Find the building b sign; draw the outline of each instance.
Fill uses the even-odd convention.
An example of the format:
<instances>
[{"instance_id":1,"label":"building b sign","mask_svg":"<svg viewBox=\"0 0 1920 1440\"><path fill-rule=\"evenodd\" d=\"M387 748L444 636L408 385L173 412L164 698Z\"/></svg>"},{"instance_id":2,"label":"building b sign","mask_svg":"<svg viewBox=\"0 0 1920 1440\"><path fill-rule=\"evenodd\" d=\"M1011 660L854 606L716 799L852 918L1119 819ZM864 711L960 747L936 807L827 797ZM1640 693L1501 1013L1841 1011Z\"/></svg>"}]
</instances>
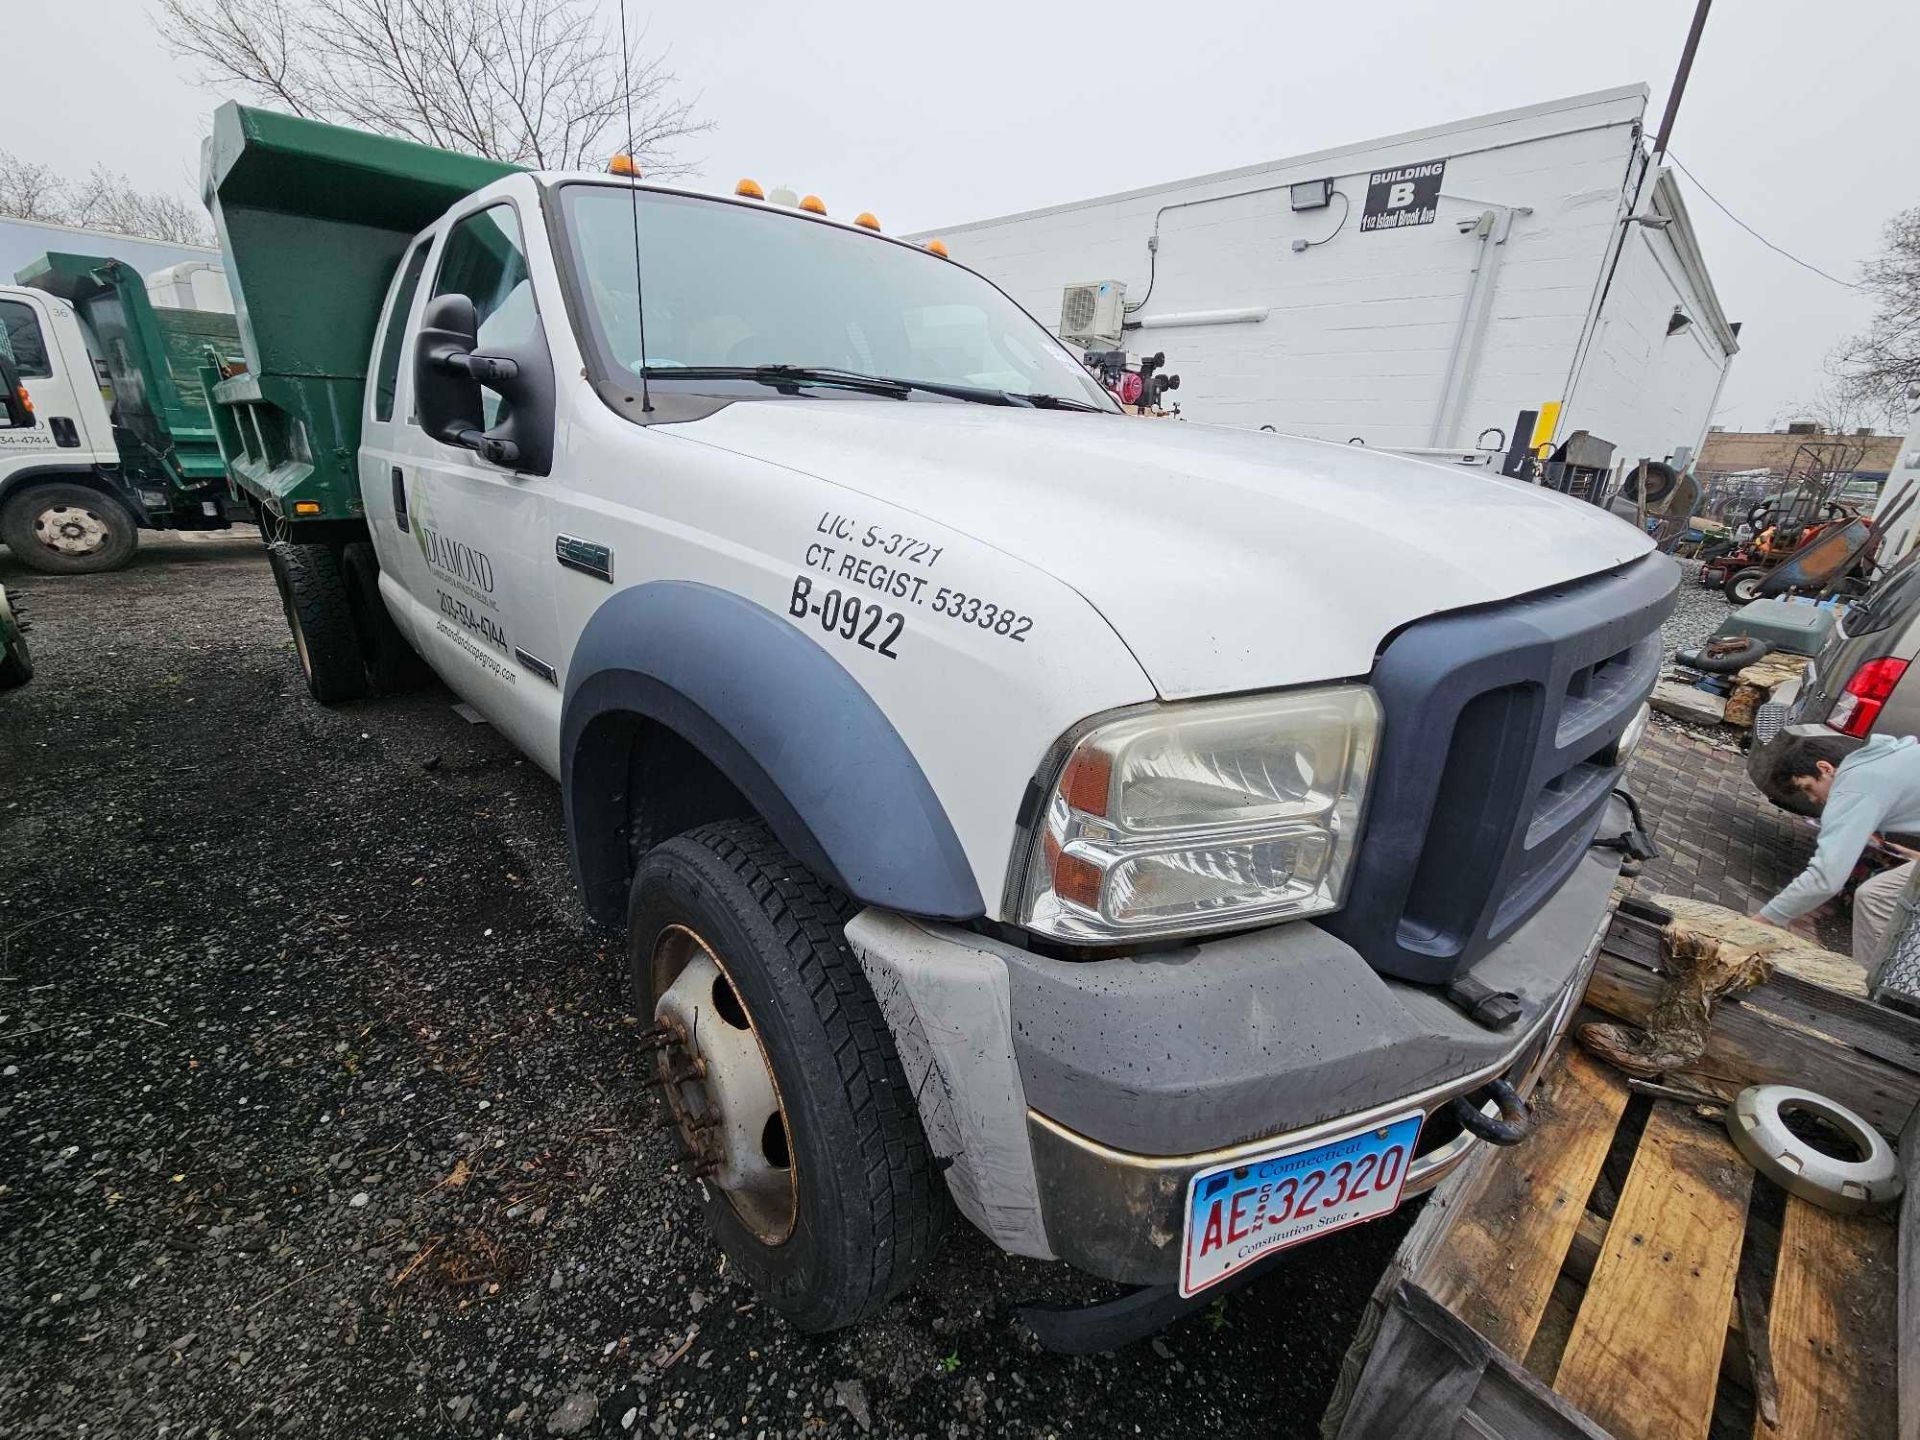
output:
<instances>
[{"instance_id":1,"label":"building b sign","mask_svg":"<svg viewBox=\"0 0 1920 1440\"><path fill-rule=\"evenodd\" d=\"M1438 201L1447 161L1440 160L1371 173L1360 228L1363 232L1429 224L1436 219Z\"/></svg>"}]
</instances>

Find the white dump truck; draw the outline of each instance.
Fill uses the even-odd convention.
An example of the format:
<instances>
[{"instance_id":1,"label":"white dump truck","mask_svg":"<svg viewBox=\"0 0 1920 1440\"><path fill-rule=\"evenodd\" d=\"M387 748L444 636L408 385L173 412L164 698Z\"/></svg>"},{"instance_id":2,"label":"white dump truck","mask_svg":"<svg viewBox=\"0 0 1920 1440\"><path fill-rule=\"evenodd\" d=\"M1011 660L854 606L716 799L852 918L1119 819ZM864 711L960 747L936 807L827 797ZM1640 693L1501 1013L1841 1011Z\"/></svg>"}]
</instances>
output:
<instances>
[{"instance_id":1,"label":"white dump truck","mask_svg":"<svg viewBox=\"0 0 1920 1440\"><path fill-rule=\"evenodd\" d=\"M218 269L207 262L184 262L144 278L124 261L98 256L48 252L17 272L18 285L0 285L0 351L15 373L13 404L0 413L0 539L24 565L49 573L88 573L118 568L134 555L139 529L222 529L228 527L226 475L210 423L202 369L238 362L238 332Z\"/></svg>"},{"instance_id":2,"label":"white dump truck","mask_svg":"<svg viewBox=\"0 0 1920 1440\"><path fill-rule=\"evenodd\" d=\"M261 516L304 675L325 703L438 676L558 780L582 904L624 935L631 1000L719 1242L775 1308L809 1330L857 1322L913 1280L955 1208L1005 1249L1187 1298L1243 1275L1280 1249L1383 1214L1435 1183L1477 1143L1526 1139L1526 1092L1584 988L1623 849L1638 843L1615 786L1644 725L1677 571L1630 524L1521 482L1271 434L1132 422L1066 349L994 286L938 251L742 187L719 197L615 174L538 174L228 106L209 140L207 188L237 291L249 368L215 389L215 416L235 488Z\"/></svg>"}]
</instances>

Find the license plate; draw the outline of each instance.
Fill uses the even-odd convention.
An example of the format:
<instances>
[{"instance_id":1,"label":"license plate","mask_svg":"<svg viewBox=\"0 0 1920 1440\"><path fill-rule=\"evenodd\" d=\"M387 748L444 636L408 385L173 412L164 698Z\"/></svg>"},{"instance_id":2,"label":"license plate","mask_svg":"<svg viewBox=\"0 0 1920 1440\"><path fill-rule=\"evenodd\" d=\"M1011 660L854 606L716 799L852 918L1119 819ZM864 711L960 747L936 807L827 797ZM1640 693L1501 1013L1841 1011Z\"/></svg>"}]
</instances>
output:
<instances>
[{"instance_id":1,"label":"license plate","mask_svg":"<svg viewBox=\"0 0 1920 1440\"><path fill-rule=\"evenodd\" d=\"M1415 1112L1327 1141L1198 1172L1191 1178L1187 1195L1180 1294L1189 1297L1277 1250L1392 1212L1398 1205L1423 1115Z\"/></svg>"}]
</instances>

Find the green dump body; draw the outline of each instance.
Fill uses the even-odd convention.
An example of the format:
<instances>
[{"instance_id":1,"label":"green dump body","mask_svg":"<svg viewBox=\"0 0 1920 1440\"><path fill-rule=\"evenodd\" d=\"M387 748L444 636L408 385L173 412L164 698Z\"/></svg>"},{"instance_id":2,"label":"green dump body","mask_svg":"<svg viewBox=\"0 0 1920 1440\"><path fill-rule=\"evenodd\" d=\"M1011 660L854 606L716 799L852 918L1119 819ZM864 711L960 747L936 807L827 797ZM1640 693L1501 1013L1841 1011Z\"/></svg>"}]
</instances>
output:
<instances>
[{"instance_id":1,"label":"green dump body","mask_svg":"<svg viewBox=\"0 0 1920 1440\"><path fill-rule=\"evenodd\" d=\"M201 499L224 489L225 471L200 373L210 353L236 366L242 351L235 317L221 313L156 306L150 302L143 278L124 262L101 257L48 252L16 273L18 283L52 294L72 305L88 335L89 349L105 367L110 385L114 436L122 470L130 480L168 487L173 509L197 515Z\"/></svg>"},{"instance_id":2,"label":"green dump body","mask_svg":"<svg viewBox=\"0 0 1920 1440\"><path fill-rule=\"evenodd\" d=\"M204 151L203 187L227 260L247 370L221 379L208 368L214 422L230 480L273 516L296 528L363 518L356 461L369 356L391 276L410 241L456 202L519 167L229 103L218 111Z\"/></svg>"}]
</instances>

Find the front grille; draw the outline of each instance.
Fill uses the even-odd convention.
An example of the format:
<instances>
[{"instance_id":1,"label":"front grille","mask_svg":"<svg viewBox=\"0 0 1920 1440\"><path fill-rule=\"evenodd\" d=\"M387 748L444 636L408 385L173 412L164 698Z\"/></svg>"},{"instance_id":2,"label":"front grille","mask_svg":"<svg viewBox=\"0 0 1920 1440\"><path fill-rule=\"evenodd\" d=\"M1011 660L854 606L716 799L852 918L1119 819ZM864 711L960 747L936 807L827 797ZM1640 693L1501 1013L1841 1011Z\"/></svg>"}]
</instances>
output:
<instances>
[{"instance_id":1,"label":"front grille","mask_svg":"<svg viewBox=\"0 0 1920 1440\"><path fill-rule=\"evenodd\" d=\"M1320 924L1353 945L1377 970L1426 983L1444 983L1510 934L1548 898L1585 853L1620 770L1615 758L1620 735L1656 681L1663 653L1658 627L1672 605L1679 576L1671 560L1655 555L1610 574L1492 606L1434 617L1405 628L1381 651L1371 678L1386 715L1366 826L1345 906Z\"/></svg>"}]
</instances>

